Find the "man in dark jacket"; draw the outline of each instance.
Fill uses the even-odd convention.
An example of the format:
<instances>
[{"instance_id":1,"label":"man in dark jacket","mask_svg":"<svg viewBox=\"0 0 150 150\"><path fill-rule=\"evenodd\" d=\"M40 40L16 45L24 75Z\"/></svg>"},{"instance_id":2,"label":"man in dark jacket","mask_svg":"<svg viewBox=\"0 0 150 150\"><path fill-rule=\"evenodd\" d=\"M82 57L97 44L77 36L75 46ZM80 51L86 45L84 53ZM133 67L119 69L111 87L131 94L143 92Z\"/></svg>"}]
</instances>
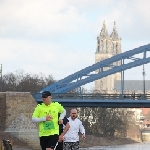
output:
<instances>
[{"instance_id":1,"label":"man in dark jacket","mask_svg":"<svg viewBox=\"0 0 150 150\"><path fill-rule=\"evenodd\" d=\"M63 132L65 134L69 129L70 128L69 121L65 116L63 120L62 118L62 121L59 121L59 134L60 136ZM63 140L62 142L58 142L58 144L55 150L63 150ZM64 127L65 125L65 129Z\"/></svg>"}]
</instances>

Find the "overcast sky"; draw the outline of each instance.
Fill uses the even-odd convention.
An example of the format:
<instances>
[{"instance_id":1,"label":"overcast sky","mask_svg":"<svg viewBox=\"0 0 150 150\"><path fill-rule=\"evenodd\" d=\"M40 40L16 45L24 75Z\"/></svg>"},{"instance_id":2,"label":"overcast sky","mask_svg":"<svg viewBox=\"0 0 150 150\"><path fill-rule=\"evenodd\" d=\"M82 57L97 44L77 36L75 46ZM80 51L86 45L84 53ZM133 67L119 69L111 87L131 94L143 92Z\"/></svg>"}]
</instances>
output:
<instances>
[{"instance_id":1,"label":"overcast sky","mask_svg":"<svg viewBox=\"0 0 150 150\"><path fill-rule=\"evenodd\" d=\"M150 11L150 1L146 0L72 0L0 0L0 62L3 66L3 74L10 72L14 72L17 70L23 70L27 73L36 74L42 73L46 75L51 74L53 75L54 79L59 80L88 66L94 64L95 60L96 43L97 43L96 39L100 32L104 19L109 33L111 34L115 20L118 33L122 40L122 52L124 52L143 45L149 44L150 36L150 21L149 17ZM125 72L125 79L132 80L132 79L141 80L143 79L142 74L142 67L136 67L138 68L131 69ZM146 71L146 79L149 80L150 76L150 64L145 65ZM91 88L92 85L88 86Z\"/></svg>"}]
</instances>

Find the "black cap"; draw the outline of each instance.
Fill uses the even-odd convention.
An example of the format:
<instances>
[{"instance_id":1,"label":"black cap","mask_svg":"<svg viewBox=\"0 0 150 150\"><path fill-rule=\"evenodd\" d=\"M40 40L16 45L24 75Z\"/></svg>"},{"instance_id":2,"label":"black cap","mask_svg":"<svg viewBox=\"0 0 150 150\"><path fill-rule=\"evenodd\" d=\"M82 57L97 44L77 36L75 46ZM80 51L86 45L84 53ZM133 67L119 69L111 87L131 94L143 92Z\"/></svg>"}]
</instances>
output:
<instances>
[{"instance_id":1,"label":"black cap","mask_svg":"<svg viewBox=\"0 0 150 150\"><path fill-rule=\"evenodd\" d=\"M48 98L46 97L51 96L51 93L48 91L43 91L42 94L42 98Z\"/></svg>"}]
</instances>

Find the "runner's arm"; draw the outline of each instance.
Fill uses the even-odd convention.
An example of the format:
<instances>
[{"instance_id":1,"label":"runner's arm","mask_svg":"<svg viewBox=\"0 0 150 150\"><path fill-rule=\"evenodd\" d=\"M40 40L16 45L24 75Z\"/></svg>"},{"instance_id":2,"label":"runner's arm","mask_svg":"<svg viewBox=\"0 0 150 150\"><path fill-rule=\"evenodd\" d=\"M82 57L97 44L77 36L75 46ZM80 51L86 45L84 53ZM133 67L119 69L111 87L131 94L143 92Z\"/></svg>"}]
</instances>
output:
<instances>
[{"instance_id":1,"label":"runner's arm","mask_svg":"<svg viewBox=\"0 0 150 150\"><path fill-rule=\"evenodd\" d=\"M59 112L60 114L59 119L62 119L60 120L64 119L65 115L66 117L66 111L62 105L60 103L56 102L54 102L58 104L59 108Z\"/></svg>"},{"instance_id":2,"label":"runner's arm","mask_svg":"<svg viewBox=\"0 0 150 150\"><path fill-rule=\"evenodd\" d=\"M65 133L66 134L70 127L69 122L69 120L65 117L64 116L63 123L63 124L65 127L63 131L59 137L58 143L59 142L61 142L64 138Z\"/></svg>"},{"instance_id":3,"label":"runner's arm","mask_svg":"<svg viewBox=\"0 0 150 150\"><path fill-rule=\"evenodd\" d=\"M64 110L60 115L59 119L63 119L66 115L66 110L64 108Z\"/></svg>"},{"instance_id":4,"label":"runner's arm","mask_svg":"<svg viewBox=\"0 0 150 150\"><path fill-rule=\"evenodd\" d=\"M84 125L83 127L81 120L80 123L79 127L81 134L84 134L85 136L85 130Z\"/></svg>"},{"instance_id":5,"label":"runner's arm","mask_svg":"<svg viewBox=\"0 0 150 150\"><path fill-rule=\"evenodd\" d=\"M61 136L60 134L59 137L58 142L62 142L64 139L64 135L66 134L70 127L69 123L67 123L62 133L61 132Z\"/></svg>"},{"instance_id":6,"label":"runner's arm","mask_svg":"<svg viewBox=\"0 0 150 150\"><path fill-rule=\"evenodd\" d=\"M33 123L37 123L41 122L46 121L46 117L40 117L40 105L38 104L33 113L32 117L32 121Z\"/></svg>"},{"instance_id":7,"label":"runner's arm","mask_svg":"<svg viewBox=\"0 0 150 150\"><path fill-rule=\"evenodd\" d=\"M64 136L66 134L70 127L69 122L66 123L68 124L66 124L64 129L62 133L61 132L61 136Z\"/></svg>"},{"instance_id":8,"label":"runner's arm","mask_svg":"<svg viewBox=\"0 0 150 150\"><path fill-rule=\"evenodd\" d=\"M32 117L32 121L33 123L37 123L41 122L46 121L46 117L38 118Z\"/></svg>"}]
</instances>

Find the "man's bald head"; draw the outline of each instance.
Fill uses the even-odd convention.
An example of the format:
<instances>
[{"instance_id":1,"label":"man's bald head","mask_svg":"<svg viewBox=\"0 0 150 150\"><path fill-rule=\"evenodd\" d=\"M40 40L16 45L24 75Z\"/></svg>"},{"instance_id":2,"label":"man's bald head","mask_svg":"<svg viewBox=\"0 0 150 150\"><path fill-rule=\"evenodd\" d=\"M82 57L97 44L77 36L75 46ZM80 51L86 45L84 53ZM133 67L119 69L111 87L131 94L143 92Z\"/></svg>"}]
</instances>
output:
<instances>
[{"instance_id":1,"label":"man's bald head","mask_svg":"<svg viewBox=\"0 0 150 150\"><path fill-rule=\"evenodd\" d=\"M71 109L71 111L70 115L73 120L77 118L77 110L75 109Z\"/></svg>"}]
</instances>

